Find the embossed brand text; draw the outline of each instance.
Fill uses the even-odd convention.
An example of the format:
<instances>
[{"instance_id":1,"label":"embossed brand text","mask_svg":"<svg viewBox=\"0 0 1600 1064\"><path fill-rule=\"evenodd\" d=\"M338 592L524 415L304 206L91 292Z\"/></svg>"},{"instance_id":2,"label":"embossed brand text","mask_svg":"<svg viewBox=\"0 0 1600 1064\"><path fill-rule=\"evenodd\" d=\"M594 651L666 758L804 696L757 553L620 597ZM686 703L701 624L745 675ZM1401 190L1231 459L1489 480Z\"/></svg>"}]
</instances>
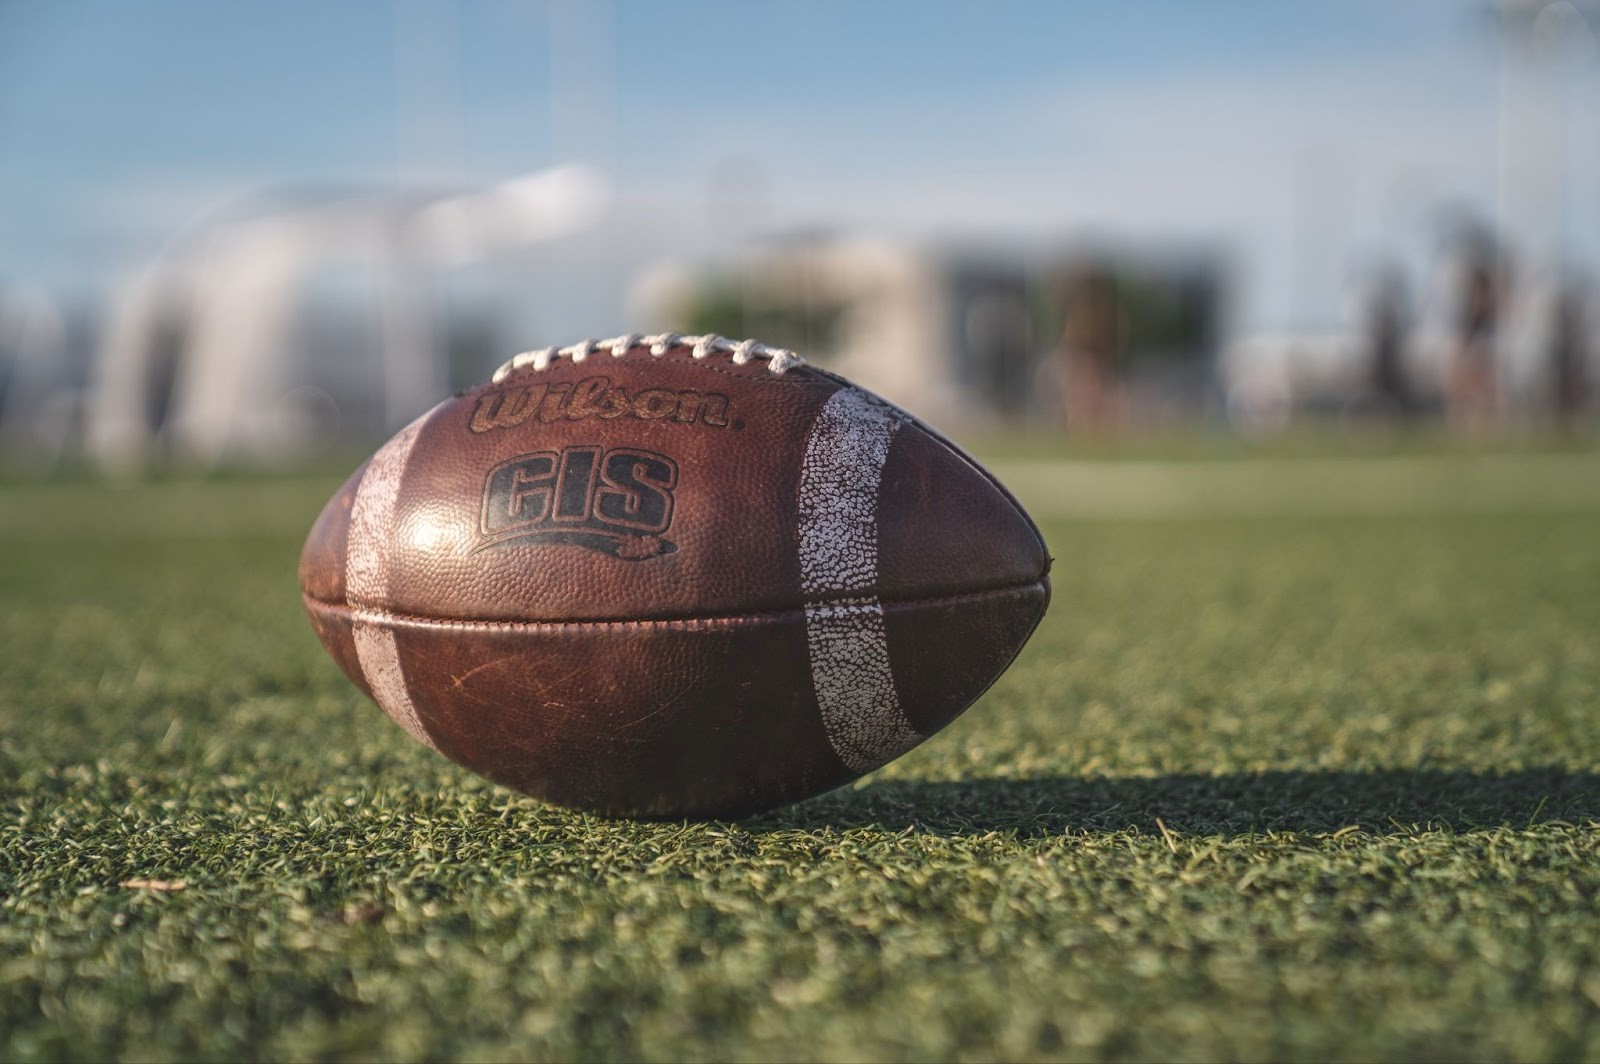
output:
<instances>
[{"instance_id":1,"label":"embossed brand text","mask_svg":"<svg viewBox=\"0 0 1600 1064\"><path fill-rule=\"evenodd\" d=\"M486 476L481 517L482 549L512 540L563 544L597 551L625 560L636 561L671 553L677 546L661 537L671 525L679 470L676 462L662 454L630 448L604 450L597 446L573 446L560 451L527 453L496 465Z\"/></svg>"},{"instance_id":2,"label":"embossed brand text","mask_svg":"<svg viewBox=\"0 0 1600 1064\"><path fill-rule=\"evenodd\" d=\"M725 428L729 426L729 397L723 394L690 390L646 389L631 393L604 376L592 376L573 383L528 383L492 390L479 397L469 426L472 432L480 434L497 429L512 428L532 418L542 423L630 417L648 421L670 419L677 423Z\"/></svg>"}]
</instances>

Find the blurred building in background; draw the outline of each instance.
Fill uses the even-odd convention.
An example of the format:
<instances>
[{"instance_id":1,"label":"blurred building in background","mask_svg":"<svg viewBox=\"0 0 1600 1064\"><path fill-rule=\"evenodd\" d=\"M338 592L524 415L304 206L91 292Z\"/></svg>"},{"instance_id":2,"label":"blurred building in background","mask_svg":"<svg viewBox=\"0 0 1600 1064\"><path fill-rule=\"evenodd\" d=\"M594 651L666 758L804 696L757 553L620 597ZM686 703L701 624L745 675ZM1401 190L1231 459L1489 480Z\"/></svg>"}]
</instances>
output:
<instances>
[{"instance_id":1,"label":"blurred building in background","mask_svg":"<svg viewBox=\"0 0 1600 1064\"><path fill-rule=\"evenodd\" d=\"M0 452L25 453L53 462L81 451L83 439L83 406L86 383L93 371L98 324L96 310L77 302L65 302L40 287L0 284Z\"/></svg>"},{"instance_id":2,"label":"blurred building in background","mask_svg":"<svg viewBox=\"0 0 1600 1064\"><path fill-rule=\"evenodd\" d=\"M954 245L810 234L769 242L719 265L663 264L644 279L638 299L646 317L682 332L757 337L790 347L938 424L1033 420L1080 426L1201 419L1215 403L1215 369L1225 310L1226 276L1222 255L1208 250L1118 248L1074 243Z\"/></svg>"}]
</instances>

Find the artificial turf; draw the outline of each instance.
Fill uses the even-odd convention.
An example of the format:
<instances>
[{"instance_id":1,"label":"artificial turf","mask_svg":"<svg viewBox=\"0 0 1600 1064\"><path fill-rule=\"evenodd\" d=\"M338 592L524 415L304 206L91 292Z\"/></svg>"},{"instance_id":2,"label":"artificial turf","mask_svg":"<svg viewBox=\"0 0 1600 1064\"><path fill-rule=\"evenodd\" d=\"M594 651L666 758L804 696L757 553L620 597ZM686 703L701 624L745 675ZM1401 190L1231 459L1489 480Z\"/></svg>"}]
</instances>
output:
<instances>
[{"instance_id":1,"label":"artificial turf","mask_svg":"<svg viewBox=\"0 0 1600 1064\"><path fill-rule=\"evenodd\" d=\"M1600 481L1556 458L1542 494L1488 480L1477 506L1394 500L1350 516L1280 502L1324 495L1294 460L1261 471L1278 501L1237 515L1209 502L1186 512L1040 506L1056 562L1052 613L1016 665L968 715L919 750L851 789L744 823L620 823L557 810L486 784L414 744L344 681L300 616L293 573L301 533L335 480L0 487L0 1059L1032 1059L1596 1059L1600 1052Z\"/></svg>"}]
</instances>

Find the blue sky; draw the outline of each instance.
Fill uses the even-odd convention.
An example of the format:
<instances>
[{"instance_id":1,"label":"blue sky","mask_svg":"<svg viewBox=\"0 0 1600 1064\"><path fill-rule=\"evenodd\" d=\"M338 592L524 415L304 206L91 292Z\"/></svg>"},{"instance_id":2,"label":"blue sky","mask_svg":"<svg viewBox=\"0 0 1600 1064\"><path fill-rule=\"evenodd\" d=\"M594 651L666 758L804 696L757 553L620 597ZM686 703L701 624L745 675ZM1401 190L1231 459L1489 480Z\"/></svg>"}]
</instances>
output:
<instances>
[{"instance_id":1,"label":"blue sky","mask_svg":"<svg viewBox=\"0 0 1600 1064\"><path fill-rule=\"evenodd\" d=\"M626 289L649 264L671 255L714 256L738 235L707 216L714 174L741 170L760 191L746 228L836 227L924 239L1092 234L1143 242L1205 241L1226 251L1239 270L1244 324L1258 329L1334 322L1353 271L1387 254L1425 270L1442 205L1493 212L1497 193L1499 57L1487 8L1455 2L983 3L672 2L560 3L197 3L156 0L133 7L62 0L0 0L0 280L100 292L188 224L227 204L282 186L380 187L413 183L489 183L581 156L612 174L616 206L601 230L514 265L549 327L614 332ZM1576 229L1600 227L1586 199L1570 217Z\"/></svg>"}]
</instances>

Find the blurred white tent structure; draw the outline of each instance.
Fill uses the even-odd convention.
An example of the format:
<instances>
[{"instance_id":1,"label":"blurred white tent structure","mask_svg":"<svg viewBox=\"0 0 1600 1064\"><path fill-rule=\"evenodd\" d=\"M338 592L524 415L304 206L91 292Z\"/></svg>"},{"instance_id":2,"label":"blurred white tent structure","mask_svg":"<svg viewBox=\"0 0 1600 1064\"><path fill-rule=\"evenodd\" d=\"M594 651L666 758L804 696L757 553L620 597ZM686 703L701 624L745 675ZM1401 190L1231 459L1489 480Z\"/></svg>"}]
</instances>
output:
<instances>
[{"instance_id":1,"label":"blurred white tent structure","mask_svg":"<svg viewBox=\"0 0 1600 1064\"><path fill-rule=\"evenodd\" d=\"M605 178L588 166L568 165L520 177L485 190L432 196L366 195L277 208L203 225L125 284L114 305L91 381L85 414L85 442L90 455L109 468L137 467L159 453L206 466L228 457L272 459L323 441L341 423L344 431L391 431L442 397L448 384L435 297L435 271L526 248L589 228L606 212L610 194ZM377 364L356 368L316 365L304 342L303 302L309 282L332 264L353 262L378 281Z\"/></svg>"}]
</instances>

